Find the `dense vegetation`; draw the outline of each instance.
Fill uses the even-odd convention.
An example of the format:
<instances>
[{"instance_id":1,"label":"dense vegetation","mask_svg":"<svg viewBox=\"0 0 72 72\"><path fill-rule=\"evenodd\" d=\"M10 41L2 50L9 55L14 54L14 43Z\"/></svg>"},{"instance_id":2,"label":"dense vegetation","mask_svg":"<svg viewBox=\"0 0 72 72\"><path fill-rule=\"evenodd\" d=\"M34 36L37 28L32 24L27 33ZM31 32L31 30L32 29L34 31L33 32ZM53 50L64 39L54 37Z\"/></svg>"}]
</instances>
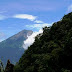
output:
<instances>
[{"instance_id":1,"label":"dense vegetation","mask_svg":"<svg viewBox=\"0 0 72 72\"><path fill-rule=\"evenodd\" d=\"M66 15L59 21L54 23L51 27L47 27L43 28L43 34L39 34L36 38L34 43L28 48L20 59L18 63L16 64L14 68L14 72L72 72L72 12Z\"/></svg>"}]
</instances>

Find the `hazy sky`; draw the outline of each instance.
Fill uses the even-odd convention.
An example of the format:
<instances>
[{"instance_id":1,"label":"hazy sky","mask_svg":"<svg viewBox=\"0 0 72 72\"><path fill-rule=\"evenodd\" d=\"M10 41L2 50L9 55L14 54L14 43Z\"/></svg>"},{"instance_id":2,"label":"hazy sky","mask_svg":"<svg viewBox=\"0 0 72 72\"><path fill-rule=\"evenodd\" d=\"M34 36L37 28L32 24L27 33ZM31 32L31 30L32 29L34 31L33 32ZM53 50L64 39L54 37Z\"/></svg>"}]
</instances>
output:
<instances>
[{"instance_id":1,"label":"hazy sky","mask_svg":"<svg viewBox=\"0 0 72 72\"><path fill-rule=\"evenodd\" d=\"M5 39L17 33L22 30L26 29L29 30L38 31L40 28L46 26L44 25L49 26L54 22L55 22L59 20L66 14L72 11L72 0L0 0L0 41Z\"/></svg>"}]
</instances>

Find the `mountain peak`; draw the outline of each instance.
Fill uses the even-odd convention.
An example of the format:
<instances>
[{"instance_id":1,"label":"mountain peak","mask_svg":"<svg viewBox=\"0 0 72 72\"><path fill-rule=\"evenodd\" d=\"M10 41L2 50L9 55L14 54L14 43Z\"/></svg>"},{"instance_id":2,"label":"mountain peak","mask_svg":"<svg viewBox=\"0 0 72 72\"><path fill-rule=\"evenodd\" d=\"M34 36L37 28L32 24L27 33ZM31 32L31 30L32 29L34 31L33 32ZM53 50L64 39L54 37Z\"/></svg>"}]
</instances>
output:
<instances>
[{"instance_id":1,"label":"mountain peak","mask_svg":"<svg viewBox=\"0 0 72 72\"><path fill-rule=\"evenodd\" d=\"M10 60L14 65L16 63L24 52L24 48L22 47L23 43L23 41L27 39L27 36L32 34L34 32L30 30L24 30L20 31L20 32L16 34L1 42L0 43L0 58L4 58L2 59L5 65L7 64L5 64L8 59L10 59Z\"/></svg>"},{"instance_id":2,"label":"mountain peak","mask_svg":"<svg viewBox=\"0 0 72 72\"><path fill-rule=\"evenodd\" d=\"M20 32L16 34L9 38L12 40L16 40L22 37L22 38L26 38L27 40L27 35L30 35L34 32L30 30L24 30L20 31Z\"/></svg>"}]
</instances>

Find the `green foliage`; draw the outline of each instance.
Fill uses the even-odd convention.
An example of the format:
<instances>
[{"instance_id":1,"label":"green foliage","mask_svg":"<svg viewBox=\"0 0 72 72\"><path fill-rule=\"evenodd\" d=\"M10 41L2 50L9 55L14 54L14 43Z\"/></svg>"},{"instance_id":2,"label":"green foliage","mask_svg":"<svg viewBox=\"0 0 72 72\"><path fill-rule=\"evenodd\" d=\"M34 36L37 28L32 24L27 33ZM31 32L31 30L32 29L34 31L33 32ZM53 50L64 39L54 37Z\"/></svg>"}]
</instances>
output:
<instances>
[{"instance_id":1,"label":"green foliage","mask_svg":"<svg viewBox=\"0 0 72 72\"><path fill-rule=\"evenodd\" d=\"M34 43L32 43L34 44L30 46L26 52L25 50L25 52L21 58L20 59L18 65L15 66L14 71L15 72L72 72L72 58L71 60L72 54L72 13L68 13L70 14L64 16L62 20L55 23L50 27L47 27L43 28L43 34L39 34L36 38Z\"/></svg>"}]
</instances>

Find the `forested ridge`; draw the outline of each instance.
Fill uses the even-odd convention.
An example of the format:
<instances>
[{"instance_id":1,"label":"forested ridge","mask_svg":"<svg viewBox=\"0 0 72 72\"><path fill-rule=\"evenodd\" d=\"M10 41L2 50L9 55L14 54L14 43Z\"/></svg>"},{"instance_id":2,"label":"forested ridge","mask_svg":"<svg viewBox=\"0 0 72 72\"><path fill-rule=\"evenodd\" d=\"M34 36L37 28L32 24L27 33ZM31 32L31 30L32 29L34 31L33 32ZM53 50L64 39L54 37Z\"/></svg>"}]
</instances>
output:
<instances>
[{"instance_id":1,"label":"forested ridge","mask_svg":"<svg viewBox=\"0 0 72 72\"><path fill-rule=\"evenodd\" d=\"M15 66L14 68L14 72L72 72L72 12L66 15L64 15L64 16L60 21L53 23L54 24L50 27L47 27L43 28L43 34L38 34L40 35L36 36L35 41L25 52L22 56L19 61Z\"/></svg>"}]
</instances>

